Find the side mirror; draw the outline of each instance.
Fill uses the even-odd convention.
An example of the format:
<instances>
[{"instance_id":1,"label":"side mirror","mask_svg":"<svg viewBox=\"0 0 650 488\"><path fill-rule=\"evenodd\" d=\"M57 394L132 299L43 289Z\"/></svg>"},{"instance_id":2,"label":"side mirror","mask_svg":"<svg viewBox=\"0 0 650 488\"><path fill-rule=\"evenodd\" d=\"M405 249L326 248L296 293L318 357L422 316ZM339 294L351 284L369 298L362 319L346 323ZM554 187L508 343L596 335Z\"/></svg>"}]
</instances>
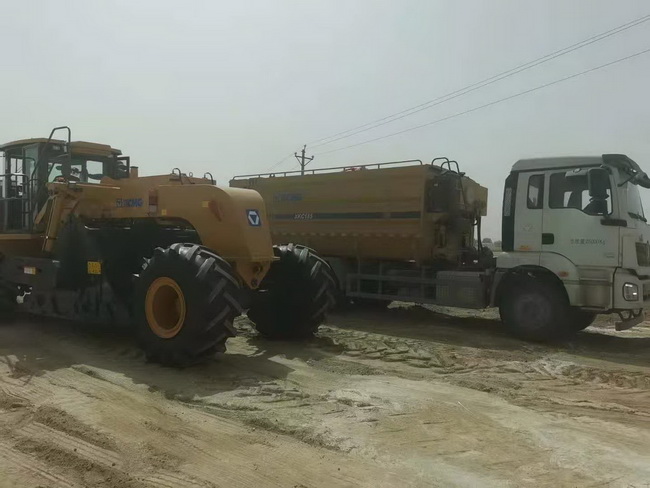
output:
<instances>
[{"instance_id":1,"label":"side mirror","mask_svg":"<svg viewBox=\"0 0 650 488\"><path fill-rule=\"evenodd\" d=\"M590 215L599 215L606 216L608 213L608 206L607 199L609 198L608 191L610 188L609 172L603 168L592 168L587 172L588 187L590 202L583 210L586 213Z\"/></svg>"},{"instance_id":2,"label":"side mirror","mask_svg":"<svg viewBox=\"0 0 650 488\"><path fill-rule=\"evenodd\" d=\"M609 172L603 168L593 168L588 171L588 183L589 195L592 199L603 200L608 199L608 191L610 188L610 183Z\"/></svg>"}]
</instances>

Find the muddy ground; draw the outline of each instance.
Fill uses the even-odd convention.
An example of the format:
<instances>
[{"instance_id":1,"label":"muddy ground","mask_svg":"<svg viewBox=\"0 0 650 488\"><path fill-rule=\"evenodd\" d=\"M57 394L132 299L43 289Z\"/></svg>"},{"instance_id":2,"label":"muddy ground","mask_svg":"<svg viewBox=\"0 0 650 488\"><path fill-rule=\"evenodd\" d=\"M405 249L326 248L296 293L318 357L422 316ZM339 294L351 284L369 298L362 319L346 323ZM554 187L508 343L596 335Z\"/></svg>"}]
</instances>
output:
<instances>
[{"instance_id":1,"label":"muddy ground","mask_svg":"<svg viewBox=\"0 0 650 488\"><path fill-rule=\"evenodd\" d=\"M240 336L229 341L229 351L209 364L180 371L147 363L128 334L89 330L63 322L22 319L0 326L0 487L266 487L411 486L650 487L650 323L620 334L604 319L567 342L552 346L528 344L507 336L494 316L461 313L452 317L427 308L395 305L386 311L357 310L333 316L309 344L271 343L258 338L245 318L239 319Z\"/></svg>"}]
</instances>

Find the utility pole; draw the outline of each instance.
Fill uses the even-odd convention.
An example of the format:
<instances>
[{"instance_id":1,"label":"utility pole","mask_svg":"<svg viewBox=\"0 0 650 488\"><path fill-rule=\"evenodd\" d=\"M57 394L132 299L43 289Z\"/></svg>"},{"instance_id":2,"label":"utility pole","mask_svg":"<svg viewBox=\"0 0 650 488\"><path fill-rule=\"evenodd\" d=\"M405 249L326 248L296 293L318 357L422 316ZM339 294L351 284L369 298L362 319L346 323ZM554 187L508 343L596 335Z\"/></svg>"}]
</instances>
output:
<instances>
[{"instance_id":1,"label":"utility pole","mask_svg":"<svg viewBox=\"0 0 650 488\"><path fill-rule=\"evenodd\" d=\"M304 175L305 166L314 159L314 156L308 157L305 156L306 150L306 145L304 145L300 156L296 153L294 153L294 155L298 161L300 165L301 169L301 175Z\"/></svg>"}]
</instances>

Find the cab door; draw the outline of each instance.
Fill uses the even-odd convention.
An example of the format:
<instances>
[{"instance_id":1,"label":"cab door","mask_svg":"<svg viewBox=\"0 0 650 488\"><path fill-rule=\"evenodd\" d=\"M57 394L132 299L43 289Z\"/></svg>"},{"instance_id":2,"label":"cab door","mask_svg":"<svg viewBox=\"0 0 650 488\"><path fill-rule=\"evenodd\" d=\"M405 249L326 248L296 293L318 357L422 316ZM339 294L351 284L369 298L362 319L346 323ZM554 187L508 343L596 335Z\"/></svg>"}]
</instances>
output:
<instances>
[{"instance_id":1,"label":"cab door","mask_svg":"<svg viewBox=\"0 0 650 488\"><path fill-rule=\"evenodd\" d=\"M514 185L511 202L507 209L504 200L504 225L508 219L508 228L511 239L510 251L531 253L526 257L526 262L530 264L539 264L539 254L542 249L542 229L545 181L543 173L525 172L527 173L513 173L509 178ZM507 238L504 232L504 243ZM506 193L508 187L506 182Z\"/></svg>"},{"instance_id":2,"label":"cab door","mask_svg":"<svg viewBox=\"0 0 650 488\"><path fill-rule=\"evenodd\" d=\"M616 211L612 197L612 182L610 176L610 187L607 194L607 215L595 214L592 209L588 183L588 168L576 168L576 169L549 171L548 178L548 203L543 210L543 223L542 248L545 253L561 254L578 267L614 267L618 265L619 226L606 225L608 218L613 216Z\"/></svg>"}]
</instances>

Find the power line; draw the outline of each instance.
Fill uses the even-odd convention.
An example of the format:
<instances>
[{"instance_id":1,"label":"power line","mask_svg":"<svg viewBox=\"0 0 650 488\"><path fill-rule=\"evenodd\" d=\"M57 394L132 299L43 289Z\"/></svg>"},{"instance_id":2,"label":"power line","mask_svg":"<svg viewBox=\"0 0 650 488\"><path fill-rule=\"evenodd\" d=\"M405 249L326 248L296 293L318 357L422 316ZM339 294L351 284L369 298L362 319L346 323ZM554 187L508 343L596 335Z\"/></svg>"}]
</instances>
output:
<instances>
[{"instance_id":1,"label":"power line","mask_svg":"<svg viewBox=\"0 0 650 488\"><path fill-rule=\"evenodd\" d=\"M396 113L356 127L314 141L309 144L313 147L323 146L381 126L401 119L446 102L494 83L510 76L517 74L599 41L620 33L650 20L649 14L579 42L503 72L434 99Z\"/></svg>"},{"instance_id":2,"label":"power line","mask_svg":"<svg viewBox=\"0 0 650 488\"><path fill-rule=\"evenodd\" d=\"M279 166L295 154L292 152L280 160L278 161L267 169L264 171L269 172Z\"/></svg>"},{"instance_id":3,"label":"power line","mask_svg":"<svg viewBox=\"0 0 650 488\"><path fill-rule=\"evenodd\" d=\"M564 82L577 77L596 71L650 52L650 48L639 52L575 74L523 91L485 104L474 108L419 125L396 132L357 143L319 153L315 155L321 155L339 151L373 142L398 135L421 128L474 112L523 95Z\"/></svg>"}]
</instances>

